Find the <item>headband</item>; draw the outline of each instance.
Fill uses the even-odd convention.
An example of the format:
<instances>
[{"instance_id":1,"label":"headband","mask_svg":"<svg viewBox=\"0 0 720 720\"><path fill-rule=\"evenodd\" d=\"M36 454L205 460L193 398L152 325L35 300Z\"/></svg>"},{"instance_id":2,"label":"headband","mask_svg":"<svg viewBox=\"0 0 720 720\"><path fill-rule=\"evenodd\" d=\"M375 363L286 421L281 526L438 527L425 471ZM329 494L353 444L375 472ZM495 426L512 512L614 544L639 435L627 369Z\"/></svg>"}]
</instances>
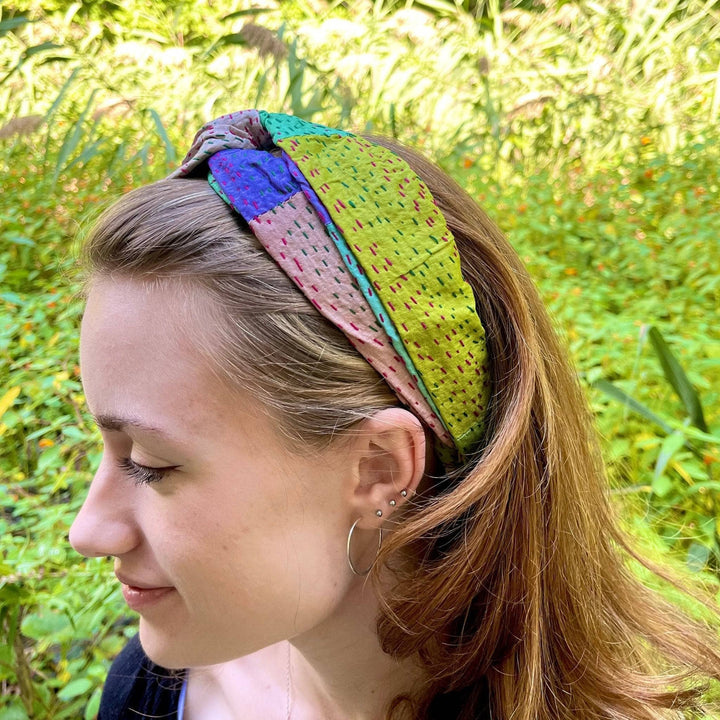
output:
<instances>
[{"instance_id":1,"label":"headband","mask_svg":"<svg viewBox=\"0 0 720 720\"><path fill-rule=\"evenodd\" d=\"M490 385L484 329L477 314L472 289L462 277L456 242L426 185L403 160L389 150L358 136L284 114L247 110L220 117L201 128L182 164L170 177L205 176L218 195L244 218L260 243L323 316L344 333L352 345L381 374L403 403L417 414L445 446L454 447L462 458L482 438Z\"/></svg>"}]
</instances>

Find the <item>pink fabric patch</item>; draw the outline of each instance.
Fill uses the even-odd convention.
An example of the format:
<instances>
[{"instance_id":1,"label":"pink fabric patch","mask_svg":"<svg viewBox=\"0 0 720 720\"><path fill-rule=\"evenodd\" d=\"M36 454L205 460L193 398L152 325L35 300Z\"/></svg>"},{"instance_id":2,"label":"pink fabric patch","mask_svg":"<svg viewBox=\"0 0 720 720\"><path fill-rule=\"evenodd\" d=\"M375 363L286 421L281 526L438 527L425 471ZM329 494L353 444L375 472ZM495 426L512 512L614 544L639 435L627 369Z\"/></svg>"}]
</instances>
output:
<instances>
[{"instance_id":1,"label":"pink fabric patch","mask_svg":"<svg viewBox=\"0 0 720 720\"><path fill-rule=\"evenodd\" d=\"M261 124L258 110L251 109L222 116L206 124L197 132L192 145L179 168L174 171L168 177L184 177L201 165L212 155L222 149L263 149L267 150L275 146L269 133Z\"/></svg>"}]
</instances>

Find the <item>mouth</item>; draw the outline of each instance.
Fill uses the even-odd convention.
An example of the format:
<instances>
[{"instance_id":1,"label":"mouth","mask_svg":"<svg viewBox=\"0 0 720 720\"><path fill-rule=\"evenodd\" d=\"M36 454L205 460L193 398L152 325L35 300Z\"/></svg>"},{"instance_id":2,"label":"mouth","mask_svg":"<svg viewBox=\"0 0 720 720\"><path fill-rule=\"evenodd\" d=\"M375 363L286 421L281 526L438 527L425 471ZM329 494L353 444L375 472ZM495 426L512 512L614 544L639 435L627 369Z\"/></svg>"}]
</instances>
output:
<instances>
[{"instance_id":1,"label":"mouth","mask_svg":"<svg viewBox=\"0 0 720 720\"><path fill-rule=\"evenodd\" d=\"M146 610L176 592L174 587L170 586L154 586L140 581L125 577L116 573L117 578L121 582L123 595L126 602L130 608L136 611Z\"/></svg>"}]
</instances>

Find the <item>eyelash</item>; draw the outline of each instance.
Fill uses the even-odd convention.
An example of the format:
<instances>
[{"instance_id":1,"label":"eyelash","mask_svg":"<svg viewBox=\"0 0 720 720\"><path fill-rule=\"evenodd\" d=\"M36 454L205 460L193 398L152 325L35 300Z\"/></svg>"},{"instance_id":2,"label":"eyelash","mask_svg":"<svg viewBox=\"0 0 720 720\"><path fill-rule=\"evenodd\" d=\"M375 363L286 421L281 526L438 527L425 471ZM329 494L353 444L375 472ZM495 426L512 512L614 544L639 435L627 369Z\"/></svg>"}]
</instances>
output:
<instances>
[{"instance_id":1,"label":"eyelash","mask_svg":"<svg viewBox=\"0 0 720 720\"><path fill-rule=\"evenodd\" d=\"M129 458L118 458L117 463L118 467L134 480L136 485L144 485L158 482L164 478L173 468L153 468L136 463Z\"/></svg>"}]
</instances>

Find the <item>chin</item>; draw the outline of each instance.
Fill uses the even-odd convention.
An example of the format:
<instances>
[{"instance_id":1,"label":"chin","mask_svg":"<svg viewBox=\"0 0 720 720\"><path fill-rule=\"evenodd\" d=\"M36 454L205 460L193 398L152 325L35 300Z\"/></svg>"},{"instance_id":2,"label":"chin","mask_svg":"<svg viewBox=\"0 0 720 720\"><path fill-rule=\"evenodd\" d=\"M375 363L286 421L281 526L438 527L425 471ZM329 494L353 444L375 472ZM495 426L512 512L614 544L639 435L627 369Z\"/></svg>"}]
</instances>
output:
<instances>
[{"instance_id":1,"label":"chin","mask_svg":"<svg viewBox=\"0 0 720 720\"><path fill-rule=\"evenodd\" d=\"M141 618L139 630L140 642L144 652L153 663L170 670L179 670L189 667L192 654L187 646L183 646L177 635L173 636L166 633L159 633Z\"/></svg>"},{"instance_id":2,"label":"chin","mask_svg":"<svg viewBox=\"0 0 720 720\"><path fill-rule=\"evenodd\" d=\"M241 648L243 647L232 648L220 642L208 644L206 635L200 638L201 642L190 636L158 629L141 617L139 632L140 642L144 652L151 661L160 666L172 670L177 670L218 664L251 654L264 647Z\"/></svg>"}]
</instances>

